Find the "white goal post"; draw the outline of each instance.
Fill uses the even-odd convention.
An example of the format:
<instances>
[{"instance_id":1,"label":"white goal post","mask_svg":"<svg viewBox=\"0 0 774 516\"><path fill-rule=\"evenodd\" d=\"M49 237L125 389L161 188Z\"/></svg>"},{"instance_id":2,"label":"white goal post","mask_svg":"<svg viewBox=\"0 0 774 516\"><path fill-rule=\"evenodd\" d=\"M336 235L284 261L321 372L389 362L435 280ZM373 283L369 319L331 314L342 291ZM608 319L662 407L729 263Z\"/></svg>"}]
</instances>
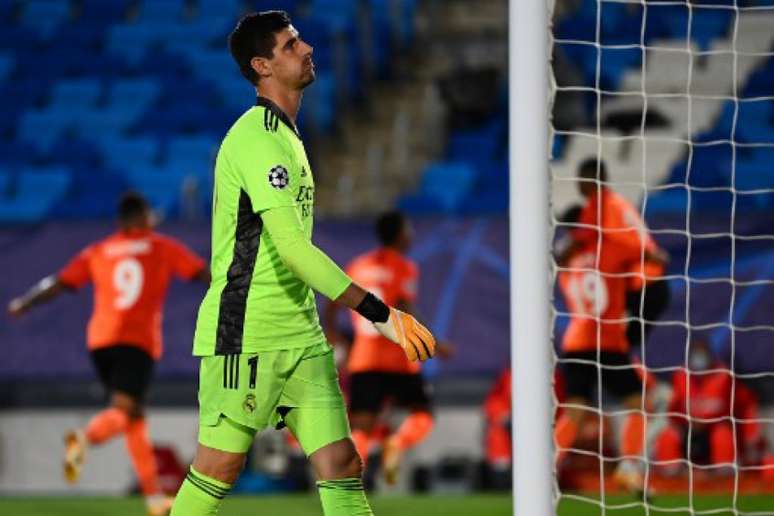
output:
<instances>
[{"instance_id":1,"label":"white goal post","mask_svg":"<svg viewBox=\"0 0 774 516\"><path fill-rule=\"evenodd\" d=\"M553 513L552 480L552 438L551 377L552 365L549 326L550 303L549 251L548 88L548 5L546 0L511 0L509 7L509 56L510 248L511 354L513 377L513 477L514 511L518 516L546 516Z\"/></svg>"}]
</instances>

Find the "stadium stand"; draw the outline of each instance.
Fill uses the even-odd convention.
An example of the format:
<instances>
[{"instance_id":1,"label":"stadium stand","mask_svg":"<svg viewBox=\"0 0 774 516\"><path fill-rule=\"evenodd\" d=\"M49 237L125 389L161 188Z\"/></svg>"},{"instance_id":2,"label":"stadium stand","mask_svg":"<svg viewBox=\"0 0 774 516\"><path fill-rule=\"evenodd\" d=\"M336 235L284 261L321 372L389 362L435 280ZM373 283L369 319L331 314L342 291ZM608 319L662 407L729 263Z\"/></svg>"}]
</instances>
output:
<instances>
[{"instance_id":1,"label":"stadium stand","mask_svg":"<svg viewBox=\"0 0 774 516\"><path fill-rule=\"evenodd\" d=\"M646 17L642 5L608 2L601 4L599 88L603 91L599 112L604 157L611 165L615 181L641 182L643 151L649 164L645 180L650 188L682 183L689 177L688 186L727 187L731 184L731 127L738 150L735 157L735 187L739 190L771 189L774 179L769 165L774 155L771 146L744 147L744 143L774 143L774 101L768 96L774 87L774 59L762 55L773 47L770 13L741 12L736 37L739 102L737 121L731 76L735 16L732 9L710 8L736 5L731 0L716 0L693 9L689 26L693 67L685 44L689 25L687 5L648 3ZM450 128L444 162L455 161L458 155L469 164L475 177L466 183L466 191L455 194L471 202L441 203L431 182L442 162L428 165L416 191L401 201L402 208L414 212L482 213L503 212L507 203L507 166L501 142L505 141L507 103L504 99L487 120ZM596 131L597 101L593 88L597 87L597 1L585 0L555 20L558 54L553 59L564 67L556 74L566 73L566 64L578 70L577 77L569 82L558 76L559 86L581 90L580 112L566 133L554 135L553 168L558 177L570 177L581 160L597 153L597 140L577 133ZM649 191L647 215L685 213L687 204L685 187ZM644 91L650 95L646 123L651 137L645 150L641 141L624 142L622 137L639 131L642 108L643 56L646 60ZM729 210L729 197L710 192L696 192L693 201L707 211ZM774 196L739 196L737 211L771 208ZM558 182L554 186L561 191L557 212L577 200L573 184ZM690 79L692 94L718 97L700 99L689 109L686 98L676 99L685 90ZM691 109L690 140L693 144L690 160L686 138L688 110ZM642 201L642 188L622 192L636 202ZM569 97L570 91L560 91L556 104ZM456 186L454 166L446 179ZM604 93L632 92L637 95L613 95ZM566 103L555 116L567 111Z\"/></svg>"},{"instance_id":2,"label":"stadium stand","mask_svg":"<svg viewBox=\"0 0 774 516\"><path fill-rule=\"evenodd\" d=\"M50 215L69 218L111 216L112 206L103 199L129 185L144 192L167 217L176 216L185 197L192 195L205 213L210 195L207 187L215 150L227 127L252 100L253 93L228 56L225 38L241 12L268 7L265 2L236 0L125 0L106 2L99 0L30 0L2 2L0 13L0 107L5 115L0 123L3 203L2 222L38 222ZM398 21L385 0L336 0L334 10L329 2L294 0L281 2L315 47L318 83L306 100L300 127L310 138L322 138L336 130L336 111L345 105L359 102L366 93L367 72L382 77L389 76L389 56L411 43L413 23L399 23L414 18L415 0L401 0ZM48 179L55 169L57 180L40 196L32 186ZM46 81L38 79L45 69ZM191 179L200 187L191 188Z\"/></svg>"}]
</instances>

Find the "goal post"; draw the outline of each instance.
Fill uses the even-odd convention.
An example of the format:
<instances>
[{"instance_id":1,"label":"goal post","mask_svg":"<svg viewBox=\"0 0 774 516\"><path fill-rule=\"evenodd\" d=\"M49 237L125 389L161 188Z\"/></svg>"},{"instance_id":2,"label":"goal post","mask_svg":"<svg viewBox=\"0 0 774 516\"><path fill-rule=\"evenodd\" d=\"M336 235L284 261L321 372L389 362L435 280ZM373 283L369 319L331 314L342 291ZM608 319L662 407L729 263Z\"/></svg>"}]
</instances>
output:
<instances>
[{"instance_id":1,"label":"goal post","mask_svg":"<svg viewBox=\"0 0 774 516\"><path fill-rule=\"evenodd\" d=\"M549 246L548 94L549 88L548 73L548 2L544 0L511 0L509 6L509 76L510 246L511 358L513 385L513 475L514 513L519 516L546 516L553 513L552 480L552 432L551 375L552 367L549 322L550 307Z\"/></svg>"}]
</instances>

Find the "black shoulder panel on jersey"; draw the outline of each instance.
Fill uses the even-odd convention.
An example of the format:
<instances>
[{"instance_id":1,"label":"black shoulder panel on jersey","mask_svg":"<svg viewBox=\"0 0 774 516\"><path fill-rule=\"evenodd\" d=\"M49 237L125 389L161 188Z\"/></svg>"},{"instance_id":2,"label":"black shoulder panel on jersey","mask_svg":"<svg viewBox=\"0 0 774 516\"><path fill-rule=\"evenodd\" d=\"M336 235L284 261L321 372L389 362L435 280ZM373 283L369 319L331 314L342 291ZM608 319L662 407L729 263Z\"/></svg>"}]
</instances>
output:
<instances>
[{"instance_id":1,"label":"black shoulder panel on jersey","mask_svg":"<svg viewBox=\"0 0 774 516\"><path fill-rule=\"evenodd\" d=\"M256 106L261 106L265 108L264 117L264 126L267 131L277 132L279 126L279 122L281 121L294 132L299 139L301 138L295 125L285 113L274 103L270 100L262 96L258 96L256 102Z\"/></svg>"},{"instance_id":2,"label":"black shoulder panel on jersey","mask_svg":"<svg viewBox=\"0 0 774 516\"><path fill-rule=\"evenodd\" d=\"M215 355L241 354L247 299L254 268L258 253L263 224L260 215L253 212L252 205L248 194L242 189L240 195L232 262L227 271L227 282L221 294L215 351Z\"/></svg>"}]
</instances>

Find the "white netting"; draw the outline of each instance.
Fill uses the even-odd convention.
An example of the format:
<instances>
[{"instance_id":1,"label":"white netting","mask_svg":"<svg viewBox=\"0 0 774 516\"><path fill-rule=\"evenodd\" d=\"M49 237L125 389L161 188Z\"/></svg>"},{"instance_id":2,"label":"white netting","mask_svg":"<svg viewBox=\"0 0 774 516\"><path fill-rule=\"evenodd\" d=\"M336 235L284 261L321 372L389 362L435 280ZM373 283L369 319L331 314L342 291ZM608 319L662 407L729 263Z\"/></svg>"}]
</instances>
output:
<instances>
[{"instance_id":1,"label":"white netting","mask_svg":"<svg viewBox=\"0 0 774 516\"><path fill-rule=\"evenodd\" d=\"M553 263L555 286L555 357L560 384L578 391L579 379L562 376L580 363L596 373L594 389L570 452L561 450L556 489L561 514L605 514L613 509L640 508L631 514L774 514L774 480L774 199L774 4L769 0L632 1L628 0L555 0L552 17L553 101L551 188L553 228L559 244ZM606 372L637 369L646 375L636 408L622 403L622 396L603 400L597 393ZM629 329L634 364L609 363L602 355L603 332L615 323L640 323ZM572 318L597 321L592 356L567 355L560 349ZM633 412L645 415L644 452L632 455L620 471L624 421ZM590 198L578 193L578 167L590 157L604 163L608 180L600 181L598 164ZM610 259L620 236L640 235L639 268ZM613 221L606 201L594 203L607 190L618 193L640 214ZM647 281L647 291L635 283L659 259L659 248L670 254L665 270ZM625 480L643 476L645 494L618 494L617 470ZM627 309L619 317L610 306L620 288L616 282L625 283ZM654 314L653 284L669 288L662 312ZM579 407L567 402L567 393L557 392L557 407L565 413ZM585 250L580 243L568 251L570 241L583 241L593 260L569 259ZM699 368L705 347L713 359L708 368ZM567 208L592 205L579 217ZM582 230L597 230L591 245ZM595 223L584 223L593 212ZM649 247L647 234L658 245Z\"/></svg>"}]
</instances>

